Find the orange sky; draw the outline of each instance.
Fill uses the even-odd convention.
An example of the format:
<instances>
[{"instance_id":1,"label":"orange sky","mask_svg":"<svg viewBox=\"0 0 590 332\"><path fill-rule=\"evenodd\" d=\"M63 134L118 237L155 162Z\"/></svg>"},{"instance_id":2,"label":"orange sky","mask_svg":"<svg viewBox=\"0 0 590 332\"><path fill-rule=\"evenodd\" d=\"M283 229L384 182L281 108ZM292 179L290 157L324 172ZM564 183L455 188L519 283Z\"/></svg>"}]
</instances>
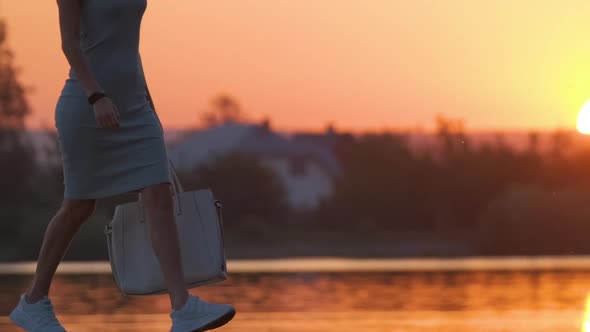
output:
<instances>
[{"instance_id":1,"label":"orange sky","mask_svg":"<svg viewBox=\"0 0 590 332\"><path fill-rule=\"evenodd\" d=\"M274 126L283 129L321 129L330 121L344 129L373 129L420 126L429 129L436 113L465 119L468 129L574 127L577 111L590 96L590 0L446 0L395 1L391 0L219 0L213 1L191 0L149 0L142 28L141 51L147 79L163 124L168 127L185 127L197 124L199 111L206 108L211 97L221 92L233 94L254 120L270 115ZM28 121L31 127L53 126L54 106L68 70L68 64L60 49L56 4L54 0L34 1L0 0L0 15L8 19L9 43L22 70L22 82L35 88L29 97L35 114Z\"/></svg>"}]
</instances>

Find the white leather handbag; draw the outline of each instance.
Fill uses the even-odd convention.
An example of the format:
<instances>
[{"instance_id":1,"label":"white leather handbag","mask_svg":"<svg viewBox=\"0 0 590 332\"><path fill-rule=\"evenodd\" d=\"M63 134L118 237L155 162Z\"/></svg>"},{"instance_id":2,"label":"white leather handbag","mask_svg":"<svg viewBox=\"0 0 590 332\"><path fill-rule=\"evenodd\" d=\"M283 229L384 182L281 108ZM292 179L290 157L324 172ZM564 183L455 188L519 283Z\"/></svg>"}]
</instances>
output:
<instances>
[{"instance_id":1,"label":"white leather handbag","mask_svg":"<svg viewBox=\"0 0 590 332\"><path fill-rule=\"evenodd\" d=\"M222 206L209 189L184 192L173 166L170 161L171 182L173 190L174 214L178 231L185 282L188 288L219 282L228 278L223 241L223 233ZM167 292L162 271L151 244L141 192L137 201L116 206L113 219L105 228L110 263L116 285L123 295L146 295L161 294Z\"/></svg>"}]
</instances>

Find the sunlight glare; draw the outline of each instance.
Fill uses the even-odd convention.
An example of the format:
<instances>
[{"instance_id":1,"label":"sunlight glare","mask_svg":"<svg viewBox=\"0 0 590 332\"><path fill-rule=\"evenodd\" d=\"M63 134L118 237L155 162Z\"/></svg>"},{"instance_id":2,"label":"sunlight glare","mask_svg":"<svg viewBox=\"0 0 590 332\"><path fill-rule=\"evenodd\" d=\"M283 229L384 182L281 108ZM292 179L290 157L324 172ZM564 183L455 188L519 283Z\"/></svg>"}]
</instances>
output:
<instances>
[{"instance_id":1,"label":"sunlight glare","mask_svg":"<svg viewBox=\"0 0 590 332\"><path fill-rule=\"evenodd\" d=\"M581 109L578 115L577 124L577 128L580 133L590 135L590 101L587 101Z\"/></svg>"},{"instance_id":2,"label":"sunlight glare","mask_svg":"<svg viewBox=\"0 0 590 332\"><path fill-rule=\"evenodd\" d=\"M582 332L590 332L590 296L589 294L587 298L586 309L584 319Z\"/></svg>"}]
</instances>

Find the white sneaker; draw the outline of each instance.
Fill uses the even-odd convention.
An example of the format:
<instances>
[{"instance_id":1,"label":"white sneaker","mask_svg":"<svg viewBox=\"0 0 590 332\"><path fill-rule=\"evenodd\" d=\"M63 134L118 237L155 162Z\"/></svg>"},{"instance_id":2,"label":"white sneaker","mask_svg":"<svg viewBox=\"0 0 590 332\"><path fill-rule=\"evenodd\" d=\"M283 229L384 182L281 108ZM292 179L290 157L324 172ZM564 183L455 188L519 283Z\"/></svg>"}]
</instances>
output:
<instances>
[{"instance_id":1,"label":"white sneaker","mask_svg":"<svg viewBox=\"0 0 590 332\"><path fill-rule=\"evenodd\" d=\"M201 300L198 296L190 295L184 306L178 310L172 310L170 316L172 319L172 325L171 332L198 332L215 329L229 322L235 316L235 309L232 305L224 304L212 304Z\"/></svg>"},{"instance_id":2,"label":"white sneaker","mask_svg":"<svg viewBox=\"0 0 590 332\"><path fill-rule=\"evenodd\" d=\"M10 319L17 325L29 332L67 332L56 318L52 305L47 295L37 302L32 304L27 303L25 299L26 294L22 293L19 302L10 315Z\"/></svg>"}]
</instances>

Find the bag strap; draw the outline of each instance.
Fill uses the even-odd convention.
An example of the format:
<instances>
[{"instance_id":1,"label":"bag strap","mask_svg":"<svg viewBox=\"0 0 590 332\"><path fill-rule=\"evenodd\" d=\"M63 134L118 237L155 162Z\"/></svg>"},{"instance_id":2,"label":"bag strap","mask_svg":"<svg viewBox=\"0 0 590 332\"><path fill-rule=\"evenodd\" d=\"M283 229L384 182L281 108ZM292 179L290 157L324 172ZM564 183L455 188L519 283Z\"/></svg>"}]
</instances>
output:
<instances>
[{"instance_id":1,"label":"bag strap","mask_svg":"<svg viewBox=\"0 0 590 332\"><path fill-rule=\"evenodd\" d=\"M110 224L105 227L105 231L104 232L107 238L107 246L109 259L113 276L116 284L119 289L124 297L127 297L127 295L123 289L118 274L117 269L115 265L114 258L112 251L113 242L112 237L112 227Z\"/></svg>"},{"instance_id":2,"label":"bag strap","mask_svg":"<svg viewBox=\"0 0 590 332\"><path fill-rule=\"evenodd\" d=\"M223 206L220 200L216 200L215 199L214 204L216 208L218 216L220 235L220 251L222 256L221 259L222 260L221 265L221 270L227 273L226 258L225 251L223 225L223 213L222 215Z\"/></svg>"},{"instance_id":3,"label":"bag strap","mask_svg":"<svg viewBox=\"0 0 590 332\"><path fill-rule=\"evenodd\" d=\"M169 172L171 180L173 191L172 197L174 198L175 206L175 211L177 215L182 215L182 194L184 191L181 184L179 179L174 169L172 162L168 159L170 167L169 168ZM141 191L138 194L139 222L142 223L146 220L145 216L143 199L143 195Z\"/></svg>"},{"instance_id":4,"label":"bag strap","mask_svg":"<svg viewBox=\"0 0 590 332\"><path fill-rule=\"evenodd\" d=\"M176 193L180 193L184 192L183 188L178 177L176 173L175 168L169 157L168 160L171 168L170 173L171 171L173 181L176 182L172 185L176 185L175 191ZM150 105L157 119L162 132L164 135L164 131L163 126L154 106L153 100L146 85L146 91Z\"/></svg>"},{"instance_id":5,"label":"bag strap","mask_svg":"<svg viewBox=\"0 0 590 332\"><path fill-rule=\"evenodd\" d=\"M170 168L170 174L172 175L172 179L176 187L175 192L178 194L182 194L184 191L183 187L181 183L175 170L175 168L171 160L168 157L168 160Z\"/></svg>"},{"instance_id":6,"label":"bag strap","mask_svg":"<svg viewBox=\"0 0 590 332\"><path fill-rule=\"evenodd\" d=\"M174 166L170 158L167 158L169 165L169 172L173 191L173 195L177 204L177 210L179 215L182 214L181 203L181 198L184 191L183 187L177 174ZM164 135L164 131L163 126L159 117L157 113L152 99L146 84L146 91L148 100L153 111L157 119L163 135ZM143 201L141 192L139 192L138 197L138 201L142 210L139 216L143 216ZM143 220L145 218L139 218Z\"/></svg>"}]
</instances>

